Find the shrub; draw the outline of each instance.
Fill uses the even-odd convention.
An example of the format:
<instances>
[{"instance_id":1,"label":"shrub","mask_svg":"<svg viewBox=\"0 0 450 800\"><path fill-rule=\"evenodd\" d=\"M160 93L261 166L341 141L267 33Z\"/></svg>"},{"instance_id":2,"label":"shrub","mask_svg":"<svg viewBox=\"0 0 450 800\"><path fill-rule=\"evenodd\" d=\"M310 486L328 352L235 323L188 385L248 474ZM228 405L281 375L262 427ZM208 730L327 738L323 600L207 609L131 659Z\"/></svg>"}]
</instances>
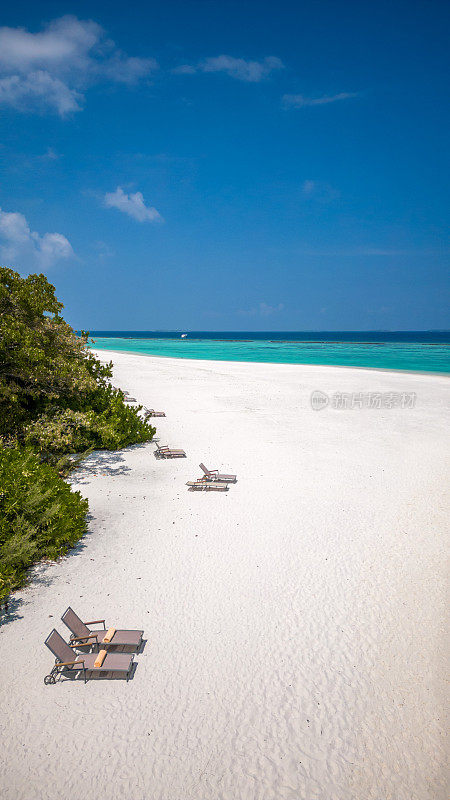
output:
<instances>
[{"instance_id":1,"label":"shrub","mask_svg":"<svg viewBox=\"0 0 450 800\"><path fill-rule=\"evenodd\" d=\"M42 274L23 278L11 269L0 267L0 601L24 581L27 567L42 557L55 558L68 549L84 532L88 504L61 479L76 462L68 455L96 449L118 449L131 444L151 440L156 429L139 417L141 407L131 408L125 404L123 391L111 387L112 363L102 364L87 348L88 333L77 335L61 316L62 304L56 298L54 288Z\"/></svg>"},{"instance_id":2,"label":"shrub","mask_svg":"<svg viewBox=\"0 0 450 800\"><path fill-rule=\"evenodd\" d=\"M31 446L51 463L55 463L59 456L68 453L77 453L90 449L118 449L134 443L146 441L152 438L156 429L139 417L137 410L127 407L120 396L110 398L109 406L99 415L93 411L74 411L70 409L58 411L52 416L41 415L36 421L29 423L25 430L24 437L25 443Z\"/></svg>"},{"instance_id":3,"label":"shrub","mask_svg":"<svg viewBox=\"0 0 450 800\"><path fill-rule=\"evenodd\" d=\"M55 296L54 288L43 275L33 275L23 278L12 270L0 267L0 437L4 442L14 440L21 444L31 445L47 460L54 464L57 456L70 452L78 452L91 448L117 449L133 443L151 440L155 432L154 428L139 417L139 408L131 408L125 404L123 392L111 386L109 380L112 374L112 363L102 364L86 346L88 334L77 335L61 316L62 305Z\"/></svg>"},{"instance_id":4,"label":"shrub","mask_svg":"<svg viewBox=\"0 0 450 800\"><path fill-rule=\"evenodd\" d=\"M58 411L51 417L44 415L39 416L36 421L29 423L25 429L24 436L25 444L30 445L45 458L53 462L62 454L82 452L91 447L97 446L98 440L95 429L95 415L94 411L84 412L79 412L69 409Z\"/></svg>"},{"instance_id":5,"label":"shrub","mask_svg":"<svg viewBox=\"0 0 450 800\"><path fill-rule=\"evenodd\" d=\"M118 449L136 443L147 441L152 439L156 431L149 423L141 419L138 413L142 407L132 408L124 403L122 392L111 391L107 407L97 416L99 434L101 438L101 446L107 449Z\"/></svg>"},{"instance_id":6,"label":"shrub","mask_svg":"<svg viewBox=\"0 0 450 800\"><path fill-rule=\"evenodd\" d=\"M5 599L11 591L17 588L25 582L27 569L34 561L44 558L55 559L65 553L85 532L88 501L61 479L49 465L40 463L39 457L27 448L10 448L0 447L0 600Z\"/></svg>"},{"instance_id":7,"label":"shrub","mask_svg":"<svg viewBox=\"0 0 450 800\"><path fill-rule=\"evenodd\" d=\"M53 287L43 275L33 275L23 278L12 270L1 267L0 275L0 435L20 434L25 421L38 415L48 403L67 402L95 389L97 375L108 375L108 367L94 365L95 359L89 357L86 350L86 337L78 337L60 315L62 305L55 296Z\"/></svg>"}]
</instances>

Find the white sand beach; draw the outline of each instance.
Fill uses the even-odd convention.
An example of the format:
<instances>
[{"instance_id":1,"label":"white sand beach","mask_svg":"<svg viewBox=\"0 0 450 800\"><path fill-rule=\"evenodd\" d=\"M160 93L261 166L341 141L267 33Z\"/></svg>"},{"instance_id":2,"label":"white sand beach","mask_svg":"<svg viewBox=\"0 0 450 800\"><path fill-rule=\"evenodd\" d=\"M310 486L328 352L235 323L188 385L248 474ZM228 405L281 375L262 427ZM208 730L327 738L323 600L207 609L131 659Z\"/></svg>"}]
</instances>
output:
<instances>
[{"instance_id":1,"label":"white sand beach","mask_svg":"<svg viewBox=\"0 0 450 800\"><path fill-rule=\"evenodd\" d=\"M187 459L157 461L154 443L90 455L73 480L90 504L89 532L74 551L58 563L38 568L32 583L14 597L0 633L2 668L0 724L1 745L0 796L5 800L99 800L291 800L443 800L448 797L444 739L446 526L448 518L448 377L330 367L178 360L98 351L102 360L114 359L114 381L144 405L165 411L167 417L155 420L158 442L186 449ZM144 629L146 643L131 680L60 680L52 687L42 681L54 662L43 642L52 627L68 633L59 617L70 604L84 620L106 618L106 625ZM311 408L310 395L315 389L325 393L416 392L414 408ZM239 476L228 492L189 492L184 483L200 476L200 463Z\"/></svg>"}]
</instances>

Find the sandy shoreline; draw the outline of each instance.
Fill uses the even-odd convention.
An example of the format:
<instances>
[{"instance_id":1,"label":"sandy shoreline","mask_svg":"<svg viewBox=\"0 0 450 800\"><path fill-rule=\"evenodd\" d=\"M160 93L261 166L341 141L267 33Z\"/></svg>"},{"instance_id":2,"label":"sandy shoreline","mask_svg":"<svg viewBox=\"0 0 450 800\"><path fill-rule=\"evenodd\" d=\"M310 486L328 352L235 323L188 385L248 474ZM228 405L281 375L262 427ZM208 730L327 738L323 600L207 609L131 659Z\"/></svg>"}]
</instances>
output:
<instances>
[{"instance_id":1,"label":"sandy shoreline","mask_svg":"<svg viewBox=\"0 0 450 800\"><path fill-rule=\"evenodd\" d=\"M450 373L420 370L409 370L395 369L383 367L351 366L335 364L331 365L303 364L271 362L236 361L222 360L218 359L214 361L206 359L195 358L174 358L170 356L155 355L130 351L112 350L102 350L99 348L95 348L95 352L102 353L105 360L110 360L105 356L109 353L116 355L135 355L140 357L160 359L169 359L172 361L183 361L187 360L195 363L197 361L206 361L210 364L218 363L233 364L237 363L242 364L278 365L282 366L305 367L331 368L349 370L362 370L371 372L378 372L397 373L403 375L430 375L439 377L450 378Z\"/></svg>"},{"instance_id":2,"label":"sandy shoreline","mask_svg":"<svg viewBox=\"0 0 450 800\"><path fill-rule=\"evenodd\" d=\"M152 444L91 456L77 475L77 486L90 500L89 532L72 556L37 572L36 580L11 603L11 618L0 630L2 664L0 795L7 800L52 800L76 795L91 800L106 791L111 800L443 800L447 797L444 753L445 621L445 534L449 512L446 491L448 476L448 378L433 374L277 364L176 359L98 350L102 359L114 358L114 381L145 405L166 411L167 418L155 421L159 442L186 449L187 459L157 462ZM144 628L147 641L132 681L61 682L48 688L42 683L53 662L42 641L53 626L65 632L59 618L69 603L87 620L105 616L108 624ZM416 392L415 408L311 410L310 395L315 389L324 393ZM199 476L198 462L238 474L238 483L226 493L188 493L184 482Z\"/></svg>"}]
</instances>

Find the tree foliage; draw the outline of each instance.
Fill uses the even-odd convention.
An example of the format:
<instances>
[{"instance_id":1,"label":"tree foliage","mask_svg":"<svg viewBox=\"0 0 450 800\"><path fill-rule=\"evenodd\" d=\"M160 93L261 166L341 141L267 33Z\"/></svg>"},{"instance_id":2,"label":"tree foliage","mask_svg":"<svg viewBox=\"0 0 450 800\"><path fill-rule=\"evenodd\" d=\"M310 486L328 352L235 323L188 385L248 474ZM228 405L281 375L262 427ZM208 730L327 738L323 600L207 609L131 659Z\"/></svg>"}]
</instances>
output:
<instances>
[{"instance_id":1,"label":"tree foliage","mask_svg":"<svg viewBox=\"0 0 450 800\"><path fill-rule=\"evenodd\" d=\"M156 430L139 416L140 407L131 408L125 404L123 392L111 385L112 363L102 364L87 347L88 334L84 332L78 337L61 315L63 304L56 298L54 288L42 274L23 278L12 269L0 268L0 511L2 515L0 536L0 598L20 583L20 577L31 563L44 555L54 557L76 541L83 532L87 503L58 476L62 462L67 467L69 454L95 449L117 449L138 442L149 441Z\"/></svg>"},{"instance_id":2,"label":"tree foliage","mask_svg":"<svg viewBox=\"0 0 450 800\"><path fill-rule=\"evenodd\" d=\"M25 422L40 413L51 403L75 400L78 394L96 390L95 376L89 368L90 357L86 357L86 337L78 338L61 316L62 305L55 297L54 288L43 275L32 275L23 279L13 270L0 268L0 435L19 435Z\"/></svg>"},{"instance_id":3,"label":"tree foliage","mask_svg":"<svg viewBox=\"0 0 450 800\"><path fill-rule=\"evenodd\" d=\"M34 562L44 557L54 559L65 553L85 532L88 501L82 498L78 491L74 492L68 484L60 478L52 467L41 462L38 456L29 449L0 447L0 600L5 599L11 591L21 585L27 568Z\"/></svg>"}]
</instances>

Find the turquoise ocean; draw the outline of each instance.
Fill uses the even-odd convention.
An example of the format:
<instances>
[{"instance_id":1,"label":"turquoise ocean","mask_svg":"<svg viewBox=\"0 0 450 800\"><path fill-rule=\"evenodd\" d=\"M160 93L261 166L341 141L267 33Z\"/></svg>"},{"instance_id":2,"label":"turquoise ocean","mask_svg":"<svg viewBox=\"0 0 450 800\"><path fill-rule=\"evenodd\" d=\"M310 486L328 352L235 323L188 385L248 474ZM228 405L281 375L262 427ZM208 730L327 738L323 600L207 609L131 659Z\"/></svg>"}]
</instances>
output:
<instances>
[{"instance_id":1,"label":"turquoise ocean","mask_svg":"<svg viewBox=\"0 0 450 800\"><path fill-rule=\"evenodd\" d=\"M90 346L98 349L133 353L143 355L225 361L331 365L429 372L450 373L450 332L244 332L218 332L198 331L194 332L128 331L97 331L90 334L92 341Z\"/></svg>"}]
</instances>

